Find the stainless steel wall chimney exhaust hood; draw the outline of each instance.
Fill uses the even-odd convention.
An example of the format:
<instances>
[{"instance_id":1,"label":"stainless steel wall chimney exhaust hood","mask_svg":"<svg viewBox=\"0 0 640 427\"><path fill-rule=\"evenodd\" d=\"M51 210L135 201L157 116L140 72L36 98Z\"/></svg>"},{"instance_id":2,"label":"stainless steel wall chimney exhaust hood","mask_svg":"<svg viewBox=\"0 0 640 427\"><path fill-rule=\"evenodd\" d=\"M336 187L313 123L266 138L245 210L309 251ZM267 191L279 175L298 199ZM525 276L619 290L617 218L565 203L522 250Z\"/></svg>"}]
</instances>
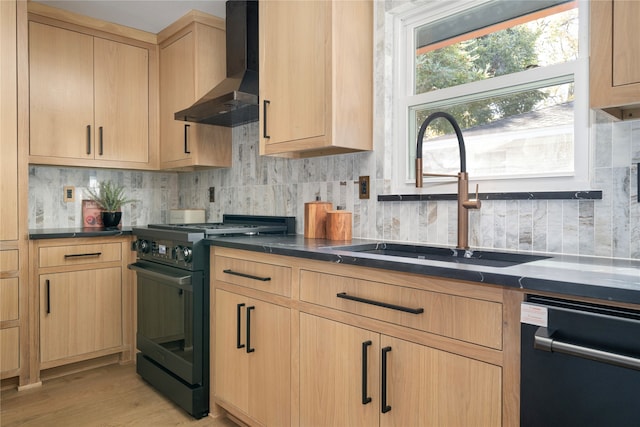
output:
<instances>
[{"instance_id":1,"label":"stainless steel wall chimney exhaust hood","mask_svg":"<svg viewBox=\"0 0 640 427\"><path fill-rule=\"evenodd\" d=\"M258 91L259 87L258 72L258 2L247 0L228 0L226 4L226 57L227 77L219 84L190 107L186 109L175 113L174 118L178 120L230 127L240 125L258 120L259 110L259 104Z\"/></svg>"}]
</instances>

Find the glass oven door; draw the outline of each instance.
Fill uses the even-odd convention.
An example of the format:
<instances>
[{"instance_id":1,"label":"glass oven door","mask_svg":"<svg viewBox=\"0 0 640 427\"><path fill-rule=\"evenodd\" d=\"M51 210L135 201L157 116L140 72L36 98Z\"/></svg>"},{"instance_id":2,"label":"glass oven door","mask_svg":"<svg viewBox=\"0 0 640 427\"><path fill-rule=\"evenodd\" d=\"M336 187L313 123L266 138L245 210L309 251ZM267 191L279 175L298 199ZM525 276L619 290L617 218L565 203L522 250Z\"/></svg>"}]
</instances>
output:
<instances>
[{"instance_id":1,"label":"glass oven door","mask_svg":"<svg viewBox=\"0 0 640 427\"><path fill-rule=\"evenodd\" d=\"M144 355L189 384L201 384L203 380L203 341L204 315L203 311L204 297L203 293L204 281L202 272L184 270L146 261L139 261L129 266L137 273L137 328L136 341L137 347Z\"/></svg>"}]
</instances>

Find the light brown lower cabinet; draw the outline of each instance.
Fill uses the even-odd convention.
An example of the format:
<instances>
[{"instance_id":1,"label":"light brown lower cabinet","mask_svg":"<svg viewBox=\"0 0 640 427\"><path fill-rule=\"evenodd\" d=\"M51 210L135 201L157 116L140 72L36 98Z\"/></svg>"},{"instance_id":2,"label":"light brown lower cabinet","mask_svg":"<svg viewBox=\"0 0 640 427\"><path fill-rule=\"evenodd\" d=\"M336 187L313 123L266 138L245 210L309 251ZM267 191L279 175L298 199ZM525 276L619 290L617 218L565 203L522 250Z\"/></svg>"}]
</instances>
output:
<instances>
[{"instance_id":1,"label":"light brown lower cabinet","mask_svg":"<svg viewBox=\"0 0 640 427\"><path fill-rule=\"evenodd\" d=\"M19 358L20 358L19 349L19 327L8 328L0 329L0 372L7 372L16 370L20 367Z\"/></svg>"},{"instance_id":2,"label":"light brown lower cabinet","mask_svg":"<svg viewBox=\"0 0 640 427\"><path fill-rule=\"evenodd\" d=\"M501 368L479 361L320 317L300 313L300 426L354 425L371 426L501 426Z\"/></svg>"},{"instance_id":3,"label":"light brown lower cabinet","mask_svg":"<svg viewBox=\"0 0 640 427\"><path fill-rule=\"evenodd\" d=\"M519 292L494 286L414 274L213 246L211 255L214 317L212 332L213 413L217 404L249 426L430 426L439 427L484 426L489 427L518 425L519 418L519 309L522 296Z\"/></svg>"},{"instance_id":4,"label":"light brown lower cabinet","mask_svg":"<svg viewBox=\"0 0 640 427\"><path fill-rule=\"evenodd\" d=\"M30 241L30 318L33 325L30 336L30 382L35 383L51 375L58 375L107 363L122 363L131 361L134 353L133 273L126 268L133 258L130 235L105 237L36 239Z\"/></svg>"},{"instance_id":5,"label":"light brown lower cabinet","mask_svg":"<svg viewBox=\"0 0 640 427\"><path fill-rule=\"evenodd\" d=\"M290 359L291 350L290 337L290 309L282 306L222 290L218 288L215 292L215 330L214 379L215 398L227 408L239 410L252 421L267 426L290 426L290 411L291 399L290 374L291 370Z\"/></svg>"},{"instance_id":6,"label":"light brown lower cabinet","mask_svg":"<svg viewBox=\"0 0 640 427\"><path fill-rule=\"evenodd\" d=\"M47 274L40 274L40 362L43 367L52 362L70 357L121 346L123 342L122 323L122 304L121 267L106 268Z\"/></svg>"}]
</instances>

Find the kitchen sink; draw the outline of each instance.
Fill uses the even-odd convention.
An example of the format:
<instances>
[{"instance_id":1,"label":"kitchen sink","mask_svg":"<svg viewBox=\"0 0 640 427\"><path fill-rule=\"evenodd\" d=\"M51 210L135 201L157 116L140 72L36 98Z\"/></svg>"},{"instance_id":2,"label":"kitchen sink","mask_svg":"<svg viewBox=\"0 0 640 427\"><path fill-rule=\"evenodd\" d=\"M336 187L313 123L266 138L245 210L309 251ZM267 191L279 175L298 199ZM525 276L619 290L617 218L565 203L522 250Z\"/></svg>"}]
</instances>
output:
<instances>
[{"instance_id":1,"label":"kitchen sink","mask_svg":"<svg viewBox=\"0 0 640 427\"><path fill-rule=\"evenodd\" d=\"M369 243L345 246L336 246L328 248L337 251L352 252L366 254L382 255L390 257L396 257L451 262L474 265L479 265L495 267L507 267L549 258L545 256L485 251L460 250L456 249L415 245L407 244L385 243Z\"/></svg>"}]
</instances>

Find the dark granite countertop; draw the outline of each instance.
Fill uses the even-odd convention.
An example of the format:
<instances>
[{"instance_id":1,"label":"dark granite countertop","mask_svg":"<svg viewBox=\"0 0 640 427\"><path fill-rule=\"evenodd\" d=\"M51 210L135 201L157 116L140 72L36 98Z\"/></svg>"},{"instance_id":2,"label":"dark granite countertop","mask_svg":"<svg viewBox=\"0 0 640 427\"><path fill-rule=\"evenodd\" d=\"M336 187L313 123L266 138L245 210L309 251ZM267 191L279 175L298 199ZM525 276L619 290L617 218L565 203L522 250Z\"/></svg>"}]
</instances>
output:
<instances>
[{"instance_id":1,"label":"dark granite countertop","mask_svg":"<svg viewBox=\"0 0 640 427\"><path fill-rule=\"evenodd\" d=\"M442 277L519 288L529 292L543 291L570 296L588 297L607 301L640 304L640 261L593 257L584 257L560 255L508 267L493 267L454 262L394 257L374 254L358 253L336 249L340 246L362 244L382 243L378 240L356 239L346 243L320 239L306 239L301 235L279 236L252 236L207 238L208 245L248 250L331 262L348 264Z\"/></svg>"},{"instance_id":2,"label":"dark granite countertop","mask_svg":"<svg viewBox=\"0 0 640 427\"><path fill-rule=\"evenodd\" d=\"M61 228L39 229L29 229L29 239L33 240L40 239L67 238L92 237L123 236L132 234L132 227L124 227L117 229L93 228L88 228L79 227L75 228Z\"/></svg>"}]
</instances>

